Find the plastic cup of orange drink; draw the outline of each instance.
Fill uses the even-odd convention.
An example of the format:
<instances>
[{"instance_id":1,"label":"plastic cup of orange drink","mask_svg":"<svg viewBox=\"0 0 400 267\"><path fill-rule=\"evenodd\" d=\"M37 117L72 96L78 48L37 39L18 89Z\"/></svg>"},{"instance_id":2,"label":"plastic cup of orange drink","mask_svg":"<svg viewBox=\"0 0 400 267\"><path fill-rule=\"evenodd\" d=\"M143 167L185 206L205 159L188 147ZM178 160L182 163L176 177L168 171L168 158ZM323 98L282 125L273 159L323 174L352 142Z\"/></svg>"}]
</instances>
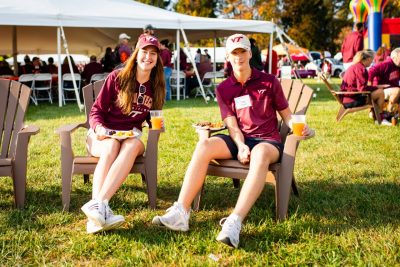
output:
<instances>
[{"instance_id":1,"label":"plastic cup of orange drink","mask_svg":"<svg viewBox=\"0 0 400 267\"><path fill-rule=\"evenodd\" d=\"M162 127L163 120L162 115L162 111L160 110L151 110L150 113L151 119L152 129L161 129Z\"/></svg>"},{"instance_id":2,"label":"plastic cup of orange drink","mask_svg":"<svg viewBox=\"0 0 400 267\"><path fill-rule=\"evenodd\" d=\"M292 115L291 118L292 118L292 122L293 134L297 136L302 136L302 134L304 127L306 123L306 115Z\"/></svg>"}]
</instances>

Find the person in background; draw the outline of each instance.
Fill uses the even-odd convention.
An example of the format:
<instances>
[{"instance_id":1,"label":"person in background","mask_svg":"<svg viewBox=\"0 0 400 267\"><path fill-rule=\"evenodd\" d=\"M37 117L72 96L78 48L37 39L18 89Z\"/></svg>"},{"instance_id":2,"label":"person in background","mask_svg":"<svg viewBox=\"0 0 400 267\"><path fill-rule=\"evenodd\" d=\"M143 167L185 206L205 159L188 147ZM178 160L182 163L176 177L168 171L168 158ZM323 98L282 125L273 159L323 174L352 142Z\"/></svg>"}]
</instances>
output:
<instances>
[{"instance_id":1,"label":"person in background","mask_svg":"<svg viewBox=\"0 0 400 267\"><path fill-rule=\"evenodd\" d=\"M278 56L276 51L272 49L272 61L271 74L277 76L278 70ZM266 61L264 67L264 71L267 73L269 73L269 59L270 55L269 51L267 52Z\"/></svg>"},{"instance_id":2,"label":"person in background","mask_svg":"<svg viewBox=\"0 0 400 267\"><path fill-rule=\"evenodd\" d=\"M208 49L204 49L205 57L206 55L208 59L211 60L211 57L208 53Z\"/></svg>"},{"instance_id":3,"label":"person in background","mask_svg":"<svg viewBox=\"0 0 400 267\"><path fill-rule=\"evenodd\" d=\"M291 126L291 112L279 81L275 76L261 72L255 68L251 68L249 62L252 55L250 41L244 34L234 34L227 39L226 46L226 54L233 67L233 74L219 85L216 91L217 98L222 118L227 126L230 135L219 134L199 141L196 147L185 175L178 200L167 211L163 216L155 216L151 222L156 225L163 226L176 231L188 231L191 204L197 194L201 189L204 182L209 162L214 159L238 159L241 164L250 164L249 172L244 182L238 199L234 209L228 217L221 220L222 229L218 235L217 240L230 246L237 248L239 244L239 237L243 221L247 215L264 188L269 164L279 162L283 151L283 147L280 137L278 126L277 111L287 125ZM306 125L302 135L307 135L311 133Z\"/></svg>"},{"instance_id":4,"label":"person in background","mask_svg":"<svg viewBox=\"0 0 400 267\"><path fill-rule=\"evenodd\" d=\"M31 71L35 74L43 72L42 71L42 66L41 61L39 57L33 57L32 60L33 70Z\"/></svg>"},{"instance_id":5,"label":"person in background","mask_svg":"<svg viewBox=\"0 0 400 267\"><path fill-rule=\"evenodd\" d=\"M322 71L323 73L327 79L330 79L332 70L332 66L330 62L326 59L323 60Z\"/></svg>"},{"instance_id":6,"label":"person in background","mask_svg":"<svg viewBox=\"0 0 400 267\"><path fill-rule=\"evenodd\" d=\"M103 68L101 64L97 62L97 59L95 55L91 55L93 56L90 56L90 62L87 64L86 64L82 73L82 77L85 81L87 85L90 81L93 74L96 74L103 73Z\"/></svg>"},{"instance_id":7,"label":"person in background","mask_svg":"<svg viewBox=\"0 0 400 267\"><path fill-rule=\"evenodd\" d=\"M227 78L232 75L232 64L227 60L225 60L224 65L224 77Z\"/></svg>"},{"instance_id":8,"label":"person in background","mask_svg":"<svg viewBox=\"0 0 400 267\"><path fill-rule=\"evenodd\" d=\"M374 56L374 52L371 50L364 50L356 53L353 59L353 64L348 68L344 74L343 79L341 86L341 92L350 92L367 91L371 92L371 96L372 100L376 102L379 108L379 112L383 120L381 125L391 125L391 123L384 119L383 110L384 98L383 89L375 86L368 86L368 73L367 69L371 64L373 60ZM341 100L345 108L352 108L362 106L367 103L367 95L350 95L344 95Z\"/></svg>"},{"instance_id":9,"label":"person in background","mask_svg":"<svg viewBox=\"0 0 400 267\"><path fill-rule=\"evenodd\" d=\"M132 53L132 50L130 46L129 45L129 40L132 38L125 33L121 33L119 36L119 43L115 49L114 48L115 54L115 58L117 65L125 63L125 61L129 58Z\"/></svg>"},{"instance_id":10,"label":"person in background","mask_svg":"<svg viewBox=\"0 0 400 267\"><path fill-rule=\"evenodd\" d=\"M146 25L143 29L143 34L147 34L153 36L155 36L155 28L150 24Z\"/></svg>"},{"instance_id":11,"label":"person in background","mask_svg":"<svg viewBox=\"0 0 400 267\"><path fill-rule=\"evenodd\" d=\"M250 61L250 65L252 68L256 68L257 70L261 71L263 70L263 66L261 57L261 53L259 49L256 45L256 40L252 38L250 38L251 47L251 51L252 55Z\"/></svg>"},{"instance_id":12,"label":"person in background","mask_svg":"<svg viewBox=\"0 0 400 267\"><path fill-rule=\"evenodd\" d=\"M123 215L115 215L110 207L109 202L128 175L137 157L143 154L145 147L139 136L120 140L111 138L107 134L107 129L124 131L131 130L136 132L141 131L143 122L150 119L150 110L161 110L165 100L165 83L160 55L158 38L143 35L138 40L138 45L123 67L115 70L109 74L89 114L89 121L90 127L87 137L87 150L93 156L99 158L93 177L92 199L80 208L88 218L87 225L87 233L95 233L116 228L125 222Z\"/></svg>"},{"instance_id":13,"label":"person in background","mask_svg":"<svg viewBox=\"0 0 400 267\"><path fill-rule=\"evenodd\" d=\"M169 39L165 39L160 42L160 46L161 50L160 52L160 56L162 60L162 63L164 67L164 75L166 86L166 100L171 100L171 95L170 78L172 74L172 64L171 60L172 58L172 54L168 47L169 43Z\"/></svg>"},{"instance_id":14,"label":"person in background","mask_svg":"<svg viewBox=\"0 0 400 267\"><path fill-rule=\"evenodd\" d=\"M376 53L374 58L373 63L375 65L384 61L385 59L385 48L381 46L382 47L379 47Z\"/></svg>"},{"instance_id":15,"label":"person in background","mask_svg":"<svg viewBox=\"0 0 400 267\"><path fill-rule=\"evenodd\" d=\"M115 55L116 54L112 53L112 49L111 47L107 47L106 50L104 57L101 59L101 63L103 68L103 71L108 73L113 71L114 68L116 63L115 56Z\"/></svg>"},{"instance_id":16,"label":"person in background","mask_svg":"<svg viewBox=\"0 0 400 267\"><path fill-rule=\"evenodd\" d=\"M7 75L14 76L14 74L7 61L3 60L1 61L0 62L0 75Z\"/></svg>"},{"instance_id":17,"label":"person in background","mask_svg":"<svg viewBox=\"0 0 400 267\"><path fill-rule=\"evenodd\" d=\"M353 58L358 51L362 51L363 49L363 37L362 35L364 28L363 24L364 23L360 22L355 25L355 31L354 31L346 36L343 43L341 47L341 51L343 60L343 66L345 70L346 71L353 63Z\"/></svg>"},{"instance_id":18,"label":"person in background","mask_svg":"<svg viewBox=\"0 0 400 267\"><path fill-rule=\"evenodd\" d=\"M27 55L25 55L24 60L24 65L23 65L18 68L19 72L19 76L23 74L32 74L34 70L34 67L32 62L29 56Z\"/></svg>"},{"instance_id":19,"label":"person in background","mask_svg":"<svg viewBox=\"0 0 400 267\"><path fill-rule=\"evenodd\" d=\"M187 69L188 65L187 60L187 56L183 49L181 47L180 52L180 62L179 66L181 71L185 71Z\"/></svg>"},{"instance_id":20,"label":"person in background","mask_svg":"<svg viewBox=\"0 0 400 267\"><path fill-rule=\"evenodd\" d=\"M47 60L48 63L46 67L46 71L45 72L47 73L56 74L58 73L58 69L56 65L54 65L54 58L50 57Z\"/></svg>"},{"instance_id":21,"label":"person in background","mask_svg":"<svg viewBox=\"0 0 400 267\"><path fill-rule=\"evenodd\" d=\"M395 49L391 52L390 57L384 61L376 65L372 66L369 70L369 81L373 86L382 85L386 85L387 87L384 92L385 99L389 99L388 100L387 112L394 112L394 108L395 104L399 102L400 96L400 47Z\"/></svg>"},{"instance_id":22,"label":"person in background","mask_svg":"<svg viewBox=\"0 0 400 267\"><path fill-rule=\"evenodd\" d=\"M201 54L202 56L201 51L199 47L196 51L195 58L194 56L194 61L196 65L196 66L198 69L201 61Z\"/></svg>"},{"instance_id":23,"label":"person in background","mask_svg":"<svg viewBox=\"0 0 400 267\"><path fill-rule=\"evenodd\" d=\"M68 59L68 57L66 56L63 61L63 63L61 67L62 74L69 73L71 73L69 66ZM72 56L69 56L69 60L70 59L73 71L75 74L79 74L80 73L78 67L76 65Z\"/></svg>"}]
</instances>

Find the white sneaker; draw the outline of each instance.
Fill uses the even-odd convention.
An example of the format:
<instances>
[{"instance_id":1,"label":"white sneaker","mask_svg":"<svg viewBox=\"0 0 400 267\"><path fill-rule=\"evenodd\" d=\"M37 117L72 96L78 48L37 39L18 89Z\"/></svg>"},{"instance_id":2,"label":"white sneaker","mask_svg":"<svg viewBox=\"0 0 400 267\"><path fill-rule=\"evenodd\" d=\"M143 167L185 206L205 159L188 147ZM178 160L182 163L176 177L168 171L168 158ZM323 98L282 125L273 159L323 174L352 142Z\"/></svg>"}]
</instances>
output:
<instances>
[{"instance_id":1,"label":"white sneaker","mask_svg":"<svg viewBox=\"0 0 400 267\"><path fill-rule=\"evenodd\" d=\"M232 247L237 248L239 244L239 236L241 229L241 221L238 215L232 213L229 217L221 219L220 222L221 227L222 225L222 229L218 235L216 239L216 240L221 242L227 245Z\"/></svg>"},{"instance_id":2,"label":"white sneaker","mask_svg":"<svg viewBox=\"0 0 400 267\"><path fill-rule=\"evenodd\" d=\"M105 229L103 229L104 231L113 229L117 228L122 225L125 221L124 217L121 215L114 215L113 211L111 209L108 204L105 204L106 208L105 209L105 223L103 227Z\"/></svg>"},{"instance_id":3,"label":"white sneaker","mask_svg":"<svg viewBox=\"0 0 400 267\"><path fill-rule=\"evenodd\" d=\"M383 119L381 123L382 126L392 126L392 123L385 119Z\"/></svg>"},{"instance_id":4,"label":"white sneaker","mask_svg":"<svg viewBox=\"0 0 400 267\"><path fill-rule=\"evenodd\" d=\"M103 226L105 223L105 204L101 201L95 200L91 200L85 204L81 207L81 209L89 219L91 219L95 224L99 226Z\"/></svg>"},{"instance_id":5,"label":"white sneaker","mask_svg":"<svg viewBox=\"0 0 400 267\"><path fill-rule=\"evenodd\" d=\"M95 222L90 219L88 219L86 226L86 230L88 234L94 234L100 232L104 230L104 227L103 226L99 226L94 223Z\"/></svg>"},{"instance_id":6,"label":"white sneaker","mask_svg":"<svg viewBox=\"0 0 400 267\"><path fill-rule=\"evenodd\" d=\"M189 223L190 211L188 212L185 210L181 203L179 203L175 202L171 207L167 209L167 213L165 215L161 216L155 216L152 221L152 224L163 226L175 231L188 231L189 229Z\"/></svg>"}]
</instances>

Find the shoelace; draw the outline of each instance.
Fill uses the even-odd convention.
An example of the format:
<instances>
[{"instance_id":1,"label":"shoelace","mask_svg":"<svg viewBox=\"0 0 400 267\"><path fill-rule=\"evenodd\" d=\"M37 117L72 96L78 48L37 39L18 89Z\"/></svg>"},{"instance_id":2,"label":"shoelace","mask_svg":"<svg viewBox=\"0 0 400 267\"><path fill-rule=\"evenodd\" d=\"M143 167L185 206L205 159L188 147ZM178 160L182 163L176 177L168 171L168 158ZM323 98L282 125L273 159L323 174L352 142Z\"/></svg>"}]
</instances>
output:
<instances>
[{"instance_id":1,"label":"shoelace","mask_svg":"<svg viewBox=\"0 0 400 267\"><path fill-rule=\"evenodd\" d=\"M221 219L219 223L221 227L224 226L228 228L227 230L229 231L234 230L236 231L240 231L240 227L238 223L236 223L236 221L232 219L230 219L230 221L231 223L226 224L225 226L225 222L227 221L228 217L225 217Z\"/></svg>"}]
</instances>

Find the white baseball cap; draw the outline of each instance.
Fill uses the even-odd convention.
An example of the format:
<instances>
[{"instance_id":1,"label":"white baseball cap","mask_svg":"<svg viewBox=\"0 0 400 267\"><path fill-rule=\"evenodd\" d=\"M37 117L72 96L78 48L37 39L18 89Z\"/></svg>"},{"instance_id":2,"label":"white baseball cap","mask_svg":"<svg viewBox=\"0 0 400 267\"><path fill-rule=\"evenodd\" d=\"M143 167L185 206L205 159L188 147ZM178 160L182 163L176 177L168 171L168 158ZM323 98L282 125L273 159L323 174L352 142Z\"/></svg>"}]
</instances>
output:
<instances>
[{"instance_id":1,"label":"white baseball cap","mask_svg":"<svg viewBox=\"0 0 400 267\"><path fill-rule=\"evenodd\" d=\"M130 39L132 38L125 33L121 33L119 36L120 41L122 39Z\"/></svg>"},{"instance_id":2,"label":"white baseball cap","mask_svg":"<svg viewBox=\"0 0 400 267\"><path fill-rule=\"evenodd\" d=\"M251 51L251 45L249 40L245 35L241 34L236 34L229 36L226 43L226 52L229 53L238 48L240 48L244 49L248 51Z\"/></svg>"}]
</instances>

